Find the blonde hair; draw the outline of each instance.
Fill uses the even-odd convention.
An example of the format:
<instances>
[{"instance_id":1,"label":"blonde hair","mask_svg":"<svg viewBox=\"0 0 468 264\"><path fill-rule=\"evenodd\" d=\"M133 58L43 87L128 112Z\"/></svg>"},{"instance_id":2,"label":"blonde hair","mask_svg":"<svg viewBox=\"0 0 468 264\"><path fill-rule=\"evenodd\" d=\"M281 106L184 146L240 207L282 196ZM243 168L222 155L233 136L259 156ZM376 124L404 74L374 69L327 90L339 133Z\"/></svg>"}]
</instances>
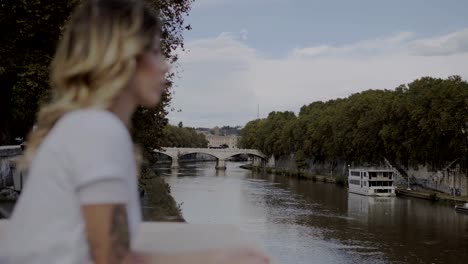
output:
<instances>
[{"instance_id":1,"label":"blonde hair","mask_svg":"<svg viewBox=\"0 0 468 264\"><path fill-rule=\"evenodd\" d=\"M155 14L141 0L89 0L80 5L74 12L60 41L51 64L50 75L50 85L52 89L52 101L40 110L35 128L30 135L25 153L19 167L24 169L28 167L41 143L58 120L66 113L81 108L88 108L107 109L116 97L129 83L135 72L138 58L145 52L152 48L155 37L160 35L160 23Z\"/></svg>"}]
</instances>

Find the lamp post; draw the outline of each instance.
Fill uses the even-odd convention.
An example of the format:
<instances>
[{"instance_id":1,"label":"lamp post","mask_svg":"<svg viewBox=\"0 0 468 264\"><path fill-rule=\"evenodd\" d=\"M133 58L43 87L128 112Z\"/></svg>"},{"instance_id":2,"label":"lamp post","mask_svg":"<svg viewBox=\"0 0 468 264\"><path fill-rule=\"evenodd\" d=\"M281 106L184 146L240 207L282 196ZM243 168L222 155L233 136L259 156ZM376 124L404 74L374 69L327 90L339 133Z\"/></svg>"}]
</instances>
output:
<instances>
[{"instance_id":1,"label":"lamp post","mask_svg":"<svg viewBox=\"0 0 468 264\"><path fill-rule=\"evenodd\" d=\"M407 190L411 190L410 185L410 175L408 175L407 178L407 184L408 182Z\"/></svg>"}]
</instances>

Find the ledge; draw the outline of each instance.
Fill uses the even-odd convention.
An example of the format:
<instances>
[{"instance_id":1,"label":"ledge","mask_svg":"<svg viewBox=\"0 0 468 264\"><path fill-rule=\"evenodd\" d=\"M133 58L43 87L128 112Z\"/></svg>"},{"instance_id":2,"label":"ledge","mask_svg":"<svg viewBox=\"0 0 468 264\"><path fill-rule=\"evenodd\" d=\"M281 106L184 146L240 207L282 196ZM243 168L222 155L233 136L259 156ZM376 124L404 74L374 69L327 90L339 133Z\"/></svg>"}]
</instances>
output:
<instances>
[{"instance_id":1,"label":"ledge","mask_svg":"<svg viewBox=\"0 0 468 264\"><path fill-rule=\"evenodd\" d=\"M22 152L21 146L17 145L13 145L11 146L0 146L0 158L3 157L11 157L20 155Z\"/></svg>"}]
</instances>

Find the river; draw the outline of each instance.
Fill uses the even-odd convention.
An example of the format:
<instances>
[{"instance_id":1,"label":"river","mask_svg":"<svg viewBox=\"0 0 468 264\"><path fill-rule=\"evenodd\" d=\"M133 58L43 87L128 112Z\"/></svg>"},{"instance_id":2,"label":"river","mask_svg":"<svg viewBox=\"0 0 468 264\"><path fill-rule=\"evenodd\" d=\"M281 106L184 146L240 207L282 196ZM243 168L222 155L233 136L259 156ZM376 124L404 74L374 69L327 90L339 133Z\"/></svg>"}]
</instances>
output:
<instances>
[{"instance_id":1,"label":"river","mask_svg":"<svg viewBox=\"0 0 468 264\"><path fill-rule=\"evenodd\" d=\"M175 199L181 206L184 217L189 223L210 224L234 224L260 241L271 255L281 263L449 263L468 263L468 215L457 214L452 207L412 198L375 198L352 194L348 194L347 189L336 185L288 178L261 173L255 173L238 167L243 163L227 163L227 171L216 172L214 162L183 164L181 168L175 171L168 169L159 169L171 188Z\"/></svg>"}]
</instances>

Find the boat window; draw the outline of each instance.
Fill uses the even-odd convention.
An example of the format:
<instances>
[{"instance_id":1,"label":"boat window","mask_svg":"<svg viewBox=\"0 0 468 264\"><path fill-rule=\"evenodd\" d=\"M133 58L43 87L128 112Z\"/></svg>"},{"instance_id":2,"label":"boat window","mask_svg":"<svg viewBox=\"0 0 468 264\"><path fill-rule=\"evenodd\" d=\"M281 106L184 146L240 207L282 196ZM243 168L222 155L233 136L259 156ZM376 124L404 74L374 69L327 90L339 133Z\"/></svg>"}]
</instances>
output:
<instances>
[{"instance_id":1,"label":"boat window","mask_svg":"<svg viewBox=\"0 0 468 264\"><path fill-rule=\"evenodd\" d=\"M350 179L349 182L349 184L358 185L360 185L360 180L358 180Z\"/></svg>"},{"instance_id":2,"label":"boat window","mask_svg":"<svg viewBox=\"0 0 468 264\"><path fill-rule=\"evenodd\" d=\"M387 189L376 189L375 192L378 193L387 193L391 190Z\"/></svg>"}]
</instances>

